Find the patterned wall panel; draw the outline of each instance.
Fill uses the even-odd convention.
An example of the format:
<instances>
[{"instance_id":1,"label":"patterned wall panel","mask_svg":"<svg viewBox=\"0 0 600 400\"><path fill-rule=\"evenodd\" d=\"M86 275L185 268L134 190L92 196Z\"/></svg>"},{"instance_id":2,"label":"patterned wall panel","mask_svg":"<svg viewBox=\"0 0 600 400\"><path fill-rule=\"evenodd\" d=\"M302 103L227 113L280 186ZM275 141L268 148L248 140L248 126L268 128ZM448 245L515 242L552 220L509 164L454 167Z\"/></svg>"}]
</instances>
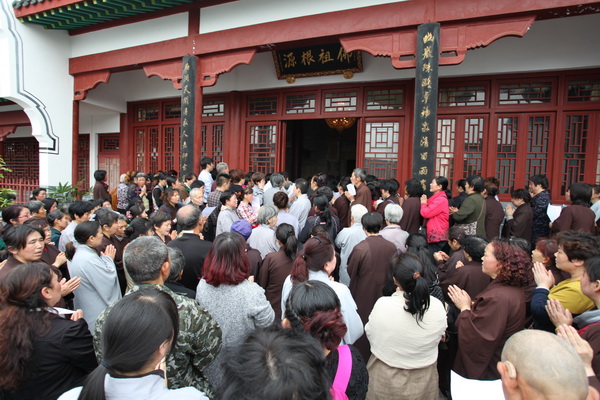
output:
<instances>
[{"instance_id":1,"label":"patterned wall panel","mask_svg":"<svg viewBox=\"0 0 600 400\"><path fill-rule=\"evenodd\" d=\"M364 152L365 168L368 174L374 175L381 179L397 178L398 158L398 145L400 122L367 122L365 126L365 143Z\"/></svg>"}]
</instances>

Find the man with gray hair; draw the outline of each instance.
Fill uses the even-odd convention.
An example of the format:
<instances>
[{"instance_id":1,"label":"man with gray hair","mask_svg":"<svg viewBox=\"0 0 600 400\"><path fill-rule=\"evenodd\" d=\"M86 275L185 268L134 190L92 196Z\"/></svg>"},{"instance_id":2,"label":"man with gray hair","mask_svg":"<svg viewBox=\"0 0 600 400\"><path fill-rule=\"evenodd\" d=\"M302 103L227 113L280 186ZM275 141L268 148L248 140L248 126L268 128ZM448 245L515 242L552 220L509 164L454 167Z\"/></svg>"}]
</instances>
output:
<instances>
[{"instance_id":1,"label":"man with gray hair","mask_svg":"<svg viewBox=\"0 0 600 400\"><path fill-rule=\"evenodd\" d=\"M175 247L168 247L169 256L171 263L170 273L165 283L165 285L174 292L178 294L195 300L196 292L184 286L179 282L181 279L185 265L185 258L181 250Z\"/></svg>"},{"instance_id":2,"label":"man with gray hair","mask_svg":"<svg viewBox=\"0 0 600 400\"><path fill-rule=\"evenodd\" d=\"M201 307L193 300L175 293L164 285L170 274L170 262L168 249L158 237L140 237L131 242L124 251L124 264L134 284L128 293L134 292L147 287L153 287L170 295L177 305L179 316L179 333L175 350L167 359L167 377L169 389L192 386L202 391L208 396L212 397L213 393L212 387L204 375L204 370L220 352L222 342L220 329L208 312ZM102 360L102 328L113 305L110 306L98 317L94 332L94 345L98 359Z\"/></svg>"},{"instance_id":3,"label":"man with gray hair","mask_svg":"<svg viewBox=\"0 0 600 400\"><path fill-rule=\"evenodd\" d=\"M169 242L167 247L174 247L181 250L185 259L185 264L181 280L181 284L187 288L195 291L202 275L202 268L205 259L211 247L211 243L202 239L200 235L204 226L206 218L201 218L201 213L198 207L191 205L186 205L178 210L177 215L177 226L180 234L176 239Z\"/></svg>"},{"instance_id":4,"label":"man with gray hair","mask_svg":"<svg viewBox=\"0 0 600 400\"><path fill-rule=\"evenodd\" d=\"M273 198L274 194L282 190L283 182L284 184L285 179L283 175L279 173L273 173L270 178L270 182L272 187L264 191L263 201L263 205L273 205Z\"/></svg>"},{"instance_id":5,"label":"man with gray hair","mask_svg":"<svg viewBox=\"0 0 600 400\"><path fill-rule=\"evenodd\" d=\"M340 256L341 260L339 274L339 281L349 287L350 282L350 277L347 271L347 263L350 255L355 246L366 238L366 235L362 226L361 219L368 211L362 204L356 204L351 207L351 226L348 227L341 230L336 237L335 242L336 247L340 249Z\"/></svg>"},{"instance_id":6,"label":"man with gray hair","mask_svg":"<svg viewBox=\"0 0 600 400\"><path fill-rule=\"evenodd\" d=\"M409 235L408 232L402 229L399 224L403 216L403 211L402 207L396 204L388 204L385 208L384 212L385 216L385 222L386 226L378 233L383 237L394 244L399 252L403 253L406 252L406 241Z\"/></svg>"},{"instance_id":7,"label":"man with gray hair","mask_svg":"<svg viewBox=\"0 0 600 400\"><path fill-rule=\"evenodd\" d=\"M223 174L228 175L229 175L229 168L227 163L223 162L219 162L216 166L215 168L216 172L216 176ZM217 186L217 182L215 179L212 184L211 188L211 192L215 190Z\"/></svg>"},{"instance_id":8,"label":"man with gray hair","mask_svg":"<svg viewBox=\"0 0 600 400\"><path fill-rule=\"evenodd\" d=\"M365 170L361 168L355 168L352 173L351 177L351 181L355 188L356 193L353 196L349 191L345 191L345 195L351 203L351 206L355 204L361 204L366 207L369 212L372 210L372 198L370 189L366 186L366 179L367 175Z\"/></svg>"}]
</instances>

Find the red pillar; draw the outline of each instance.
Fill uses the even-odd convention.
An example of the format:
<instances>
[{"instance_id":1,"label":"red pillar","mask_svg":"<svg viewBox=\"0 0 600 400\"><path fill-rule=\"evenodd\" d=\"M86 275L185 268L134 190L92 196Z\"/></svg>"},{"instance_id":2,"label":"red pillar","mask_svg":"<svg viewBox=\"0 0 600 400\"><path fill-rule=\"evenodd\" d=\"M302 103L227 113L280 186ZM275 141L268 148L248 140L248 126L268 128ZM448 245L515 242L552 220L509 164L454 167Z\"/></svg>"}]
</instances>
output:
<instances>
[{"instance_id":1,"label":"red pillar","mask_svg":"<svg viewBox=\"0 0 600 400\"><path fill-rule=\"evenodd\" d=\"M73 116L72 139L72 182L72 186L76 186L78 179L78 160L79 124L79 120L80 102L77 100L73 100Z\"/></svg>"}]
</instances>

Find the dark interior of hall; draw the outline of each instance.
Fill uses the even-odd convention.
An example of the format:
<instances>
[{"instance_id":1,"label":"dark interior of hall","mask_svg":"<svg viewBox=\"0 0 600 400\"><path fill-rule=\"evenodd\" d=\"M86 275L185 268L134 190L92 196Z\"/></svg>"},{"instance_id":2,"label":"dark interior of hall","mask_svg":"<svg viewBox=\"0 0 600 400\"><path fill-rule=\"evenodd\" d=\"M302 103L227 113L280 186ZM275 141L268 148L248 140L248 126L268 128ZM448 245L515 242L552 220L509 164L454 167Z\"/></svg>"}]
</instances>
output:
<instances>
[{"instance_id":1,"label":"dark interior of hall","mask_svg":"<svg viewBox=\"0 0 600 400\"><path fill-rule=\"evenodd\" d=\"M329 127L323 119L312 119L310 120L299 120L287 121L286 144L286 170L293 179L301 177L307 178L321 171L339 177L350 174L356 165L357 127L359 121L351 127L340 132Z\"/></svg>"}]
</instances>

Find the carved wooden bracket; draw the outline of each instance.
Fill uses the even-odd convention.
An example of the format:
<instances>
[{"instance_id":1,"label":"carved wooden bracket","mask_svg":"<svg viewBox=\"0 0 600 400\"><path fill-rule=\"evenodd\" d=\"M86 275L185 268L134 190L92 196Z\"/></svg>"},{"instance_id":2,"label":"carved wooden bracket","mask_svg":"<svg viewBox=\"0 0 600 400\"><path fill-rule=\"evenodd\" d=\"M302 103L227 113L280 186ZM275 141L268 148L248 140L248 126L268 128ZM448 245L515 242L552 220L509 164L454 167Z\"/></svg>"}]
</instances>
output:
<instances>
[{"instance_id":1,"label":"carved wooden bracket","mask_svg":"<svg viewBox=\"0 0 600 400\"><path fill-rule=\"evenodd\" d=\"M0 125L0 142L3 142L8 135L13 134L16 130L18 126L16 125Z\"/></svg>"},{"instance_id":2,"label":"carved wooden bracket","mask_svg":"<svg viewBox=\"0 0 600 400\"><path fill-rule=\"evenodd\" d=\"M182 58L164 61L148 64L143 66L144 71L147 77L157 76L164 80L171 80L175 89L181 90L182 68Z\"/></svg>"},{"instance_id":3,"label":"carved wooden bracket","mask_svg":"<svg viewBox=\"0 0 600 400\"><path fill-rule=\"evenodd\" d=\"M236 66L242 64L250 64L253 58L256 53L256 49L244 49L246 50L241 50L199 57L198 78L198 83L203 87L212 86L216 84L219 74L225 73L230 71Z\"/></svg>"},{"instance_id":4,"label":"carved wooden bracket","mask_svg":"<svg viewBox=\"0 0 600 400\"><path fill-rule=\"evenodd\" d=\"M93 89L101 83L106 83L110 80L111 72L107 70L103 71L99 71L89 72L81 74L75 75L74 86L74 100L84 100L87 96L88 91Z\"/></svg>"},{"instance_id":5,"label":"carved wooden bracket","mask_svg":"<svg viewBox=\"0 0 600 400\"><path fill-rule=\"evenodd\" d=\"M440 65L452 65L461 63L465 58L467 50L488 45L499 38L506 36L523 36L534 22L536 16L521 16L523 17L506 18L457 24L442 25L440 35L440 46L441 56L439 60ZM416 64L416 28L386 32L348 36L339 39L346 52L357 50L365 51L374 56L386 56L391 57L393 66L398 69L405 68L414 68Z\"/></svg>"}]
</instances>

